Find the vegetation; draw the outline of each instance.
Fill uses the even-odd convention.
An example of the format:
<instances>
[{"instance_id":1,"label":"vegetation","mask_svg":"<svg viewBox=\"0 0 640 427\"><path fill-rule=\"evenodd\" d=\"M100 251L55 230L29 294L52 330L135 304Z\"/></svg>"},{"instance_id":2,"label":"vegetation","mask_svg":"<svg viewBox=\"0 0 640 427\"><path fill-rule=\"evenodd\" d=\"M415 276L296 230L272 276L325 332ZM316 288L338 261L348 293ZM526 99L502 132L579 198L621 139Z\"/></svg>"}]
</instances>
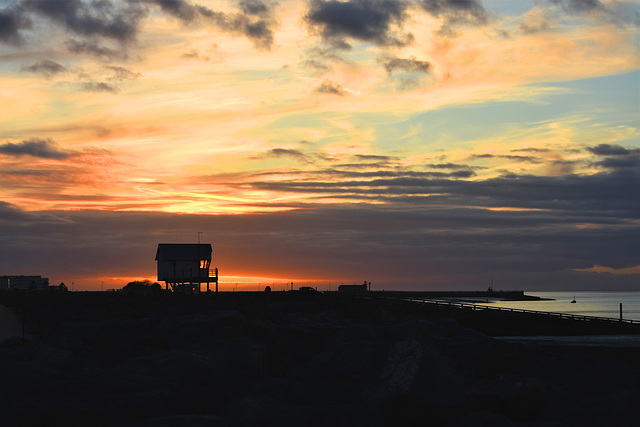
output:
<instances>
[{"instance_id":1,"label":"vegetation","mask_svg":"<svg viewBox=\"0 0 640 427\"><path fill-rule=\"evenodd\" d=\"M123 287L122 291L128 293L142 294L146 294L160 292L162 289L159 283L148 280L144 280L140 281L133 281L129 283Z\"/></svg>"}]
</instances>

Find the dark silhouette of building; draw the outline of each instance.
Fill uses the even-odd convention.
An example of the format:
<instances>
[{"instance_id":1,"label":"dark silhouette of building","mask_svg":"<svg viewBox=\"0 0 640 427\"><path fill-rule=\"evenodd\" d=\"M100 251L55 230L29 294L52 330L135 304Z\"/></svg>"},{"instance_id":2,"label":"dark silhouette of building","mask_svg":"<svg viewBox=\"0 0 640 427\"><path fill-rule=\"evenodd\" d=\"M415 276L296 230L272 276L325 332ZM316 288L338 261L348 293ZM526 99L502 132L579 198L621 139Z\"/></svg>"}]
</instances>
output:
<instances>
[{"instance_id":1,"label":"dark silhouette of building","mask_svg":"<svg viewBox=\"0 0 640 427\"><path fill-rule=\"evenodd\" d=\"M35 290L40 291L48 289L49 279L38 276L27 276L21 275L19 276L0 276L0 290Z\"/></svg>"},{"instance_id":2,"label":"dark silhouette of building","mask_svg":"<svg viewBox=\"0 0 640 427\"><path fill-rule=\"evenodd\" d=\"M366 292L371 289L370 288L370 281L368 284L366 280L365 280L363 284L359 285L342 285L338 286L338 291L341 292Z\"/></svg>"},{"instance_id":3,"label":"dark silhouette of building","mask_svg":"<svg viewBox=\"0 0 640 427\"><path fill-rule=\"evenodd\" d=\"M167 289L171 286L173 291L189 293L199 293L201 290L201 283L207 283L207 292L210 292L209 283L216 283L216 293L218 290L218 269L216 268L210 271L212 256L212 249L211 244L199 244L158 244L156 256L158 281L164 281Z\"/></svg>"}]
</instances>

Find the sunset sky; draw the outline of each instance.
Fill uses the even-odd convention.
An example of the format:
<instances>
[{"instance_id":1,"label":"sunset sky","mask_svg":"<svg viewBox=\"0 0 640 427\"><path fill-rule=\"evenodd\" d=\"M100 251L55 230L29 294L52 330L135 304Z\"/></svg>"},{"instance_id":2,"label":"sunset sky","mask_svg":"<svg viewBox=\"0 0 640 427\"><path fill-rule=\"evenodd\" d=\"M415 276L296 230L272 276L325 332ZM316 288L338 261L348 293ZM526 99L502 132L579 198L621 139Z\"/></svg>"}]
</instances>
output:
<instances>
[{"instance_id":1,"label":"sunset sky","mask_svg":"<svg viewBox=\"0 0 640 427\"><path fill-rule=\"evenodd\" d=\"M486 289L493 279L496 289L640 289L640 1L613 0L279 0L174 0L0 0L0 275L39 275L82 289L119 288L134 279L155 279L155 252L158 243L211 243L223 290L293 282L323 287L372 281L372 289Z\"/></svg>"}]
</instances>

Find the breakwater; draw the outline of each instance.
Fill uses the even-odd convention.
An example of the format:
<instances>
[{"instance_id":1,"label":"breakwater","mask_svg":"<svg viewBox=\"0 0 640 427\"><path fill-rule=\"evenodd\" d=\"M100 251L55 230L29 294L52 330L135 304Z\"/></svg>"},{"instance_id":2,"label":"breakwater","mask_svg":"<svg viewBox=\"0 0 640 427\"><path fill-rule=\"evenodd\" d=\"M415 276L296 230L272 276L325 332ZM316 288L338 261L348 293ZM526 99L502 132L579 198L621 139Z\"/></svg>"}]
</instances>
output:
<instances>
[{"instance_id":1,"label":"breakwater","mask_svg":"<svg viewBox=\"0 0 640 427\"><path fill-rule=\"evenodd\" d=\"M424 298L428 299L437 298L451 298L459 300L470 299L494 299L518 301L535 300L542 300L538 296L527 295L522 291L514 290L516 291L371 291L371 295L380 296L402 298Z\"/></svg>"},{"instance_id":2,"label":"breakwater","mask_svg":"<svg viewBox=\"0 0 640 427\"><path fill-rule=\"evenodd\" d=\"M573 314L497 307L479 304L454 301L445 301L413 297L402 300L419 305L432 314L453 317L464 326L471 327L489 335L498 336L511 335L515 336L538 335L579 335L640 334L640 321L624 319L622 320L603 317L578 315Z\"/></svg>"},{"instance_id":3,"label":"breakwater","mask_svg":"<svg viewBox=\"0 0 640 427\"><path fill-rule=\"evenodd\" d=\"M66 426L120 426L141 427L179 425L376 426L405 425L552 425L575 426L632 425L637 420L640 374L637 349L568 349L498 341L473 330L491 325L487 314L511 315L505 311L458 309L453 306L384 297L374 291L363 295L308 292L243 292L195 295L68 292L64 294L0 294L0 301L22 310L35 339L24 341L13 339L0 343L0 374L4 386L0 391L0 407L5 425L46 426L53 420ZM511 313L515 319L501 318L500 324L536 323L522 320L527 313Z\"/></svg>"}]
</instances>

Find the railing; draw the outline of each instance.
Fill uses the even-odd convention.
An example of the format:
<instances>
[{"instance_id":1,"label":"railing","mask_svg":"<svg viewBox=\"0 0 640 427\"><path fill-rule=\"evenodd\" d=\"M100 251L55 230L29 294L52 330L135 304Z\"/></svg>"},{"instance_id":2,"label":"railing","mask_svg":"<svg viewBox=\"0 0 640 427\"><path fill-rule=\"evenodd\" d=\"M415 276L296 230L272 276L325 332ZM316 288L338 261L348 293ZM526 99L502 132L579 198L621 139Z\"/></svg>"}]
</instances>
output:
<instances>
[{"instance_id":1,"label":"railing","mask_svg":"<svg viewBox=\"0 0 640 427\"><path fill-rule=\"evenodd\" d=\"M605 322L612 323L640 324L640 321L628 319L618 319L605 317L582 315L578 315L566 313L542 311L512 308L490 306L472 303L444 301L440 300L420 299L411 298L406 301L433 304L439 306L445 306L463 309L469 309L473 311L480 311L489 310L507 312L523 313L527 314L538 315L563 319L583 321Z\"/></svg>"}]
</instances>

